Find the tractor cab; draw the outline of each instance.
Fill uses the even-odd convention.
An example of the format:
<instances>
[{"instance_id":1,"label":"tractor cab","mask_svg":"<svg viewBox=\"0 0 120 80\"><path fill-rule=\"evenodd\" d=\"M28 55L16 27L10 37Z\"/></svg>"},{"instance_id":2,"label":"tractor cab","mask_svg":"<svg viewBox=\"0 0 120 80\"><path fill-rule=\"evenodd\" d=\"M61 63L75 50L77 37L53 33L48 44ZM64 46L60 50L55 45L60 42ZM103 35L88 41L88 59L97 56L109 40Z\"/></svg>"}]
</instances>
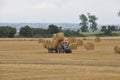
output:
<instances>
[{"instance_id":1,"label":"tractor cab","mask_svg":"<svg viewBox=\"0 0 120 80\"><path fill-rule=\"evenodd\" d=\"M61 47L58 46L58 52L60 52L65 53L63 52L68 53L72 53L72 51L70 47L69 48L69 44L68 41L61 41L61 43L60 41L58 45L61 45L59 46Z\"/></svg>"},{"instance_id":2,"label":"tractor cab","mask_svg":"<svg viewBox=\"0 0 120 80\"><path fill-rule=\"evenodd\" d=\"M72 51L70 47L69 48L69 43L66 41L60 41L62 42L58 42L57 47L53 48L48 48L48 52L51 53L55 52L56 53L72 53Z\"/></svg>"}]
</instances>

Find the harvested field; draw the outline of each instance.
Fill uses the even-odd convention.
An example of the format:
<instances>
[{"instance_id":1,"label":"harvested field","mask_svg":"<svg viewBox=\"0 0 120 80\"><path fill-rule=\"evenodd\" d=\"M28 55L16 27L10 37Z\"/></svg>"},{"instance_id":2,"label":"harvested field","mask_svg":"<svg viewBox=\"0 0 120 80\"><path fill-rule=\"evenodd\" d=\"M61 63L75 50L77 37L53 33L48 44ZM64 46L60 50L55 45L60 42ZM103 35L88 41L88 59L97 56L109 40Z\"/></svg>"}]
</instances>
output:
<instances>
[{"instance_id":1,"label":"harvested field","mask_svg":"<svg viewBox=\"0 0 120 80\"><path fill-rule=\"evenodd\" d=\"M114 51L114 46L120 44L120 37L106 37L104 38L102 37L100 42L98 43L97 44L94 40L94 38L87 38L87 40L84 40L84 43L91 42L94 44L94 50L87 50L82 46L78 47L78 49L77 50L73 50L71 54L66 54L48 53L46 49L44 48L42 43L38 43L38 40L40 39L8 39L0 39L0 80L120 80L120 54L115 54Z\"/></svg>"}]
</instances>

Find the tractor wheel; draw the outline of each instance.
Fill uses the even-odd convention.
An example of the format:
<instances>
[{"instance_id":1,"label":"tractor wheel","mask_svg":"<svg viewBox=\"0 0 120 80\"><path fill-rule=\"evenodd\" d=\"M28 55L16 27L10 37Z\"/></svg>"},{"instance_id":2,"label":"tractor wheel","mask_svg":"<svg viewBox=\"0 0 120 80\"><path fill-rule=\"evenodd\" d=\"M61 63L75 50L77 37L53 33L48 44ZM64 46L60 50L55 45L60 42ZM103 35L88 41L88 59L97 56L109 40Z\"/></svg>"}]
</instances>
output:
<instances>
[{"instance_id":1,"label":"tractor wheel","mask_svg":"<svg viewBox=\"0 0 120 80\"><path fill-rule=\"evenodd\" d=\"M65 53L72 53L72 51L69 47L68 49L65 49Z\"/></svg>"},{"instance_id":2,"label":"tractor wheel","mask_svg":"<svg viewBox=\"0 0 120 80\"><path fill-rule=\"evenodd\" d=\"M53 50L52 49L48 49L48 53L53 53Z\"/></svg>"}]
</instances>

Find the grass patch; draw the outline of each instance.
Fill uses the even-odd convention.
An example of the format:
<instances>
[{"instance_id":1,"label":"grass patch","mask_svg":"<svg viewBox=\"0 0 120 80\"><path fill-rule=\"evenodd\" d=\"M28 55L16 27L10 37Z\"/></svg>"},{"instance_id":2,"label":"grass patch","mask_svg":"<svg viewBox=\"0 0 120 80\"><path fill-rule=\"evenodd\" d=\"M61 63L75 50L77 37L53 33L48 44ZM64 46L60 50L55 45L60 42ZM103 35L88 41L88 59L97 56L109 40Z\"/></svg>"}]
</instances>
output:
<instances>
[{"instance_id":1,"label":"grass patch","mask_svg":"<svg viewBox=\"0 0 120 80\"><path fill-rule=\"evenodd\" d=\"M120 31L112 31L112 35L103 34L105 33L103 32L82 32L80 33L86 37L97 36L120 36Z\"/></svg>"}]
</instances>

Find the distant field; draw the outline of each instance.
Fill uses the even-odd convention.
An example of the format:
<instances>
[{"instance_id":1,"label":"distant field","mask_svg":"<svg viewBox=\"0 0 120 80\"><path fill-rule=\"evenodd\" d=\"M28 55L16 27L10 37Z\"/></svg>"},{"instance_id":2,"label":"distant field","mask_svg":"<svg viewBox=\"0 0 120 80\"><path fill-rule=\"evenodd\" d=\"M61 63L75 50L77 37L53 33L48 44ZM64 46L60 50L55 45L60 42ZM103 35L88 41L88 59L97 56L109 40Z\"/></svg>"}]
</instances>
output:
<instances>
[{"instance_id":1,"label":"distant field","mask_svg":"<svg viewBox=\"0 0 120 80\"><path fill-rule=\"evenodd\" d=\"M94 42L94 37L90 37L85 40L84 43L89 42L90 42L94 43L95 47L95 49L89 51L85 50L83 46L79 47L78 48L77 50L73 50L73 53L69 54L59 54L55 53L49 54L45 48L44 49L42 43L38 43L38 38L13 38L1 38L0 41L0 80L120 80L120 54L115 54L113 50L115 45L120 44L120 37L101 37L101 42Z\"/></svg>"},{"instance_id":2,"label":"distant field","mask_svg":"<svg viewBox=\"0 0 120 80\"><path fill-rule=\"evenodd\" d=\"M85 36L98 36L96 35L104 36L102 34L104 33L102 32L83 32L81 33ZM120 36L120 31L112 31L113 35L115 36L117 36L115 35Z\"/></svg>"},{"instance_id":3,"label":"distant field","mask_svg":"<svg viewBox=\"0 0 120 80\"><path fill-rule=\"evenodd\" d=\"M113 31L113 33L120 34L120 31Z\"/></svg>"}]
</instances>

